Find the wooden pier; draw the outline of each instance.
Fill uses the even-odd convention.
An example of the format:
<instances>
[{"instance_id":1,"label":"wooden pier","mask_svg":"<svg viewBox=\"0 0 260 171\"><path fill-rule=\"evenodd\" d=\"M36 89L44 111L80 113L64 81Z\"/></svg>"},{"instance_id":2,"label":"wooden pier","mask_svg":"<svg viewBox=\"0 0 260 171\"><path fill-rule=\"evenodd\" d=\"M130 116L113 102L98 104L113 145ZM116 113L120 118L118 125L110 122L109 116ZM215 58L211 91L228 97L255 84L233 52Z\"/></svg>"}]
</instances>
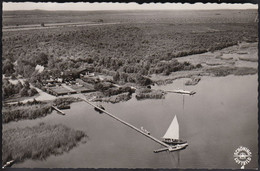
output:
<instances>
[{"instance_id":1,"label":"wooden pier","mask_svg":"<svg viewBox=\"0 0 260 171\"><path fill-rule=\"evenodd\" d=\"M172 148L171 146L165 143L150 135L149 135L143 131L134 126L129 123L126 122L110 113L97 106L89 101L85 99L80 97L80 99L81 99L95 108L96 108L105 113L109 116L115 119L129 127L140 133L156 142L165 147L166 147L165 150L169 150L167 149L171 150Z\"/></svg>"},{"instance_id":2,"label":"wooden pier","mask_svg":"<svg viewBox=\"0 0 260 171\"><path fill-rule=\"evenodd\" d=\"M56 107L54 106L51 107L59 113L63 115L65 115L65 113Z\"/></svg>"},{"instance_id":3,"label":"wooden pier","mask_svg":"<svg viewBox=\"0 0 260 171\"><path fill-rule=\"evenodd\" d=\"M169 149L165 147L163 148L161 148L157 150L154 150L154 153L158 153L163 151L167 151Z\"/></svg>"},{"instance_id":4,"label":"wooden pier","mask_svg":"<svg viewBox=\"0 0 260 171\"><path fill-rule=\"evenodd\" d=\"M173 93L174 93L186 95L193 95L197 93L195 91L191 91L177 90L167 90L164 92Z\"/></svg>"}]
</instances>

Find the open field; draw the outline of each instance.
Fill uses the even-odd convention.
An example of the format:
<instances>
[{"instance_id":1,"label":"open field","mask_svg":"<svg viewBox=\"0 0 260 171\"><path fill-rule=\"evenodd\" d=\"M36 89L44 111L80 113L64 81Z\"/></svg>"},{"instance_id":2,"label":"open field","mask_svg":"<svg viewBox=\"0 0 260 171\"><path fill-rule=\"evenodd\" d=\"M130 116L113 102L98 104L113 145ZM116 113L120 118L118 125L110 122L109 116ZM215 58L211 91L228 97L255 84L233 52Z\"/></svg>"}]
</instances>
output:
<instances>
[{"instance_id":1,"label":"open field","mask_svg":"<svg viewBox=\"0 0 260 171\"><path fill-rule=\"evenodd\" d=\"M4 163L11 160L15 160L15 162L20 162L26 159L44 159L52 154L61 154L68 151L75 146L76 146L79 141L86 135L81 131L77 131L69 128L63 125L50 125L43 123L32 127L11 129L3 130L2 135L2 162Z\"/></svg>"},{"instance_id":2,"label":"open field","mask_svg":"<svg viewBox=\"0 0 260 171\"><path fill-rule=\"evenodd\" d=\"M53 94L67 94L73 92L73 91L67 89L61 86L59 87L50 87L49 89L55 93Z\"/></svg>"},{"instance_id":3,"label":"open field","mask_svg":"<svg viewBox=\"0 0 260 171\"><path fill-rule=\"evenodd\" d=\"M144 23L148 22L153 23L158 23L162 22L171 23L204 23L229 23L246 22L250 22L254 21L257 11L255 10L212 10L211 12L207 11L169 11L140 11L142 10L134 11L68 11L45 11L36 10L32 11L3 11L3 26L29 25L35 24L48 23L61 23L84 22L96 22L102 20L105 22L122 22L133 23L140 22Z\"/></svg>"}]
</instances>

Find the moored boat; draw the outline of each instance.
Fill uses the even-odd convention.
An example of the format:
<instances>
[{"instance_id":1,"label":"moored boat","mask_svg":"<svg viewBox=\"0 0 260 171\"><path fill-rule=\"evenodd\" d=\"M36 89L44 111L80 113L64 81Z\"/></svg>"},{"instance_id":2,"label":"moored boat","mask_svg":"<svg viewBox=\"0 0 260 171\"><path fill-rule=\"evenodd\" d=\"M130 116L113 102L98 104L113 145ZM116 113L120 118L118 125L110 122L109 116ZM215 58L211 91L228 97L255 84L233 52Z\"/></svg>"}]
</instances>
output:
<instances>
[{"instance_id":1,"label":"moored boat","mask_svg":"<svg viewBox=\"0 0 260 171\"><path fill-rule=\"evenodd\" d=\"M3 169L7 167L11 167L13 165L15 161L13 160L6 162L6 164L2 166L2 170Z\"/></svg>"},{"instance_id":2,"label":"moored boat","mask_svg":"<svg viewBox=\"0 0 260 171\"><path fill-rule=\"evenodd\" d=\"M142 127L141 126L141 130L145 133L149 135L150 135L150 132L145 129Z\"/></svg>"},{"instance_id":3,"label":"moored boat","mask_svg":"<svg viewBox=\"0 0 260 171\"><path fill-rule=\"evenodd\" d=\"M97 107L94 108L94 110L98 111L100 114L104 112L101 110L100 109L102 109L105 110L105 108L102 105L97 105ZM98 108L97 108L98 107ZM100 108L100 109L99 109Z\"/></svg>"},{"instance_id":4,"label":"moored boat","mask_svg":"<svg viewBox=\"0 0 260 171\"><path fill-rule=\"evenodd\" d=\"M163 139L162 141L167 144L172 145L184 144L188 142L180 139L179 138L179 125L176 115L175 116L170 125L164 136L162 137Z\"/></svg>"},{"instance_id":5,"label":"moored boat","mask_svg":"<svg viewBox=\"0 0 260 171\"><path fill-rule=\"evenodd\" d=\"M184 149L188 146L188 143L183 143L185 144L179 144L172 146L167 150L171 151L169 152L176 151Z\"/></svg>"}]
</instances>

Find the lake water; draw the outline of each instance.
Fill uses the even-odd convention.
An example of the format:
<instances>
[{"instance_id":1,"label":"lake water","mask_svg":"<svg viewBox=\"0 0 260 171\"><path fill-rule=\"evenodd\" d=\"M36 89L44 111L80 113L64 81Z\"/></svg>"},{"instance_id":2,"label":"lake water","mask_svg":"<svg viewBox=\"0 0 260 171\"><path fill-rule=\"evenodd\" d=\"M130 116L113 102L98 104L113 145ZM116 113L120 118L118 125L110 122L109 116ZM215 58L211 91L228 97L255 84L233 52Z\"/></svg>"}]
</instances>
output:
<instances>
[{"instance_id":1,"label":"lake water","mask_svg":"<svg viewBox=\"0 0 260 171\"><path fill-rule=\"evenodd\" d=\"M179 88L198 92L193 96L168 93L165 99L155 100L147 100L137 101L134 96L130 101L115 104L103 103L102 105L110 112L122 119L138 127L143 127L151 132L154 137L159 138L163 136L170 124L174 116L177 115L180 127L180 138L188 141L189 145L186 149L176 152L168 153L170 152L153 153L153 150L161 148L162 146L110 117L105 114L99 114L93 110L91 106L83 102L75 103L71 105L71 109L65 111L65 116L59 115L54 112L46 117L40 119L15 122L4 125L4 129L11 127L22 127L34 125L40 122L44 122L52 124L61 123L71 128L84 131L88 134L87 143L79 145L68 152L61 155L51 156L42 161L36 160L27 160L22 163L17 163L12 167L25 168L23 167L72 168L241 168L235 163L233 155L235 150L240 146L244 146L250 149L252 153L252 161L244 168L256 168L258 159L258 109L257 105L258 91L257 75L245 76L205 77L195 86L184 86L185 79L176 80L171 84L163 86L156 86L153 88L168 90Z\"/></svg>"}]
</instances>

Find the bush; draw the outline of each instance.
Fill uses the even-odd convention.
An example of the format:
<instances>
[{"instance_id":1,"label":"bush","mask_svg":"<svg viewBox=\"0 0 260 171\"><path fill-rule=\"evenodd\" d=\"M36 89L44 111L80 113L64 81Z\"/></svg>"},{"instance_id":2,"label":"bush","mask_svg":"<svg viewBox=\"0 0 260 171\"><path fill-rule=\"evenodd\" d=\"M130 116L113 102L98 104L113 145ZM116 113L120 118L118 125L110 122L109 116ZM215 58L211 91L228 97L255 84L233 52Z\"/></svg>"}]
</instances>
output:
<instances>
[{"instance_id":1,"label":"bush","mask_svg":"<svg viewBox=\"0 0 260 171\"><path fill-rule=\"evenodd\" d=\"M35 88L32 88L28 90L28 94L30 97L35 95L39 93L38 92Z\"/></svg>"},{"instance_id":2,"label":"bush","mask_svg":"<svg viewBox=\"0 0 260 171\"><path fill-rule=\"evenodd\" d=\"M94 89L99 91L103 92L109 89L110 88L114 86L110 83L108 82L101 82L99 83L98 83L94 85Z\"/></svg>"},{"instance_id":3,"label":"bush","mask_svg":"<svg viewBox=\"0 0 260 171\"><path fill-rule=\"evenodd\" d=\"M30 86L30 85L28 81L24 81L24 85L23 85L25 89L29 90Z\"/></svg>"},{"instance_id":4,"label":"bush","mask_svg":"<svg viewBox=\"0 0 260 171\"><path fill-rule=\"evenodd\" d=\"M139 74L136 74L135 81L136 79L136 83L142 86L146 86L152 84L152 80Z\"/></svg>"},{"instance_id":5,"label":"bush","mask_svg":"<svg viewBox=\"0 0 260 171\"><path fill-rule=\"evenodd\" d=\"M8 76L9 76L15 72L14 67L14 66L11 60L7 59L3 61L2 71L4 75L5 73L7 77Z\"/></svg>"},{"instance_id":6,"label":"bush","mask_svg":"<svg viewBox=\"0 0 260 171\"><path fill-rule=\"evenodd\" d=\"M106 96L110 96L117 95L123 93L128 92L129 96L130 95L136 91L130 87L124 86L126 87L115 88L115 87L107 89L108 90L104 91L104 93Z\"/></svg>"},{"instance_id":7,"label":"bush","mask_svg":"<svg viewBox=\"0 0 260 171\"><path fill-rule=\"evenodd\" d=\"M152 90L148 88L143 88L145 89L140 89L136 92L136 96L137 100L144 99L161 99L165 97L165 93L161 90Z\"/></svg>"},{"instance_id":8,"label":"bush","mask_svg":"<svg viewBox=\"0 0 260 171\"><path fill-rule=\"evenodd\" d=\"M203 66L201 64L197 64L196 67L197 68L201 68Z\"/></svg>"},{"instance_id":9,"label":"bush","mask_svg":"<svg viewBox=\"0 0 260 171\"><path fill-rule=\"evenodd\" d=\"M15 74L12 74L11 76L11 80L12 78L13 80L17 78L16 77Z\"/></svg>"},{"instance_id":10,"label":"bush","mask_svg":"<svg viewBox=\"0 0 260 171\"><path fill-rule=\"evenodd\" d=\"M21 89L20 94L21 97L25 97L29 95L28 93L28 89L26 89L25 87Z\"/></svg>"},{"instance_id":11,"label":"bush","mask_svg":"<svg viewBox=\"0 0 260 171\"><path fill-rule=\"evenodd\" d=\"M59 98L54 100L53 103L53 104L57 106L62 105L68 105L72 103L77 101L77 99L72 97L69 97L65 98Z\"/></svg>"}]
</instances>

